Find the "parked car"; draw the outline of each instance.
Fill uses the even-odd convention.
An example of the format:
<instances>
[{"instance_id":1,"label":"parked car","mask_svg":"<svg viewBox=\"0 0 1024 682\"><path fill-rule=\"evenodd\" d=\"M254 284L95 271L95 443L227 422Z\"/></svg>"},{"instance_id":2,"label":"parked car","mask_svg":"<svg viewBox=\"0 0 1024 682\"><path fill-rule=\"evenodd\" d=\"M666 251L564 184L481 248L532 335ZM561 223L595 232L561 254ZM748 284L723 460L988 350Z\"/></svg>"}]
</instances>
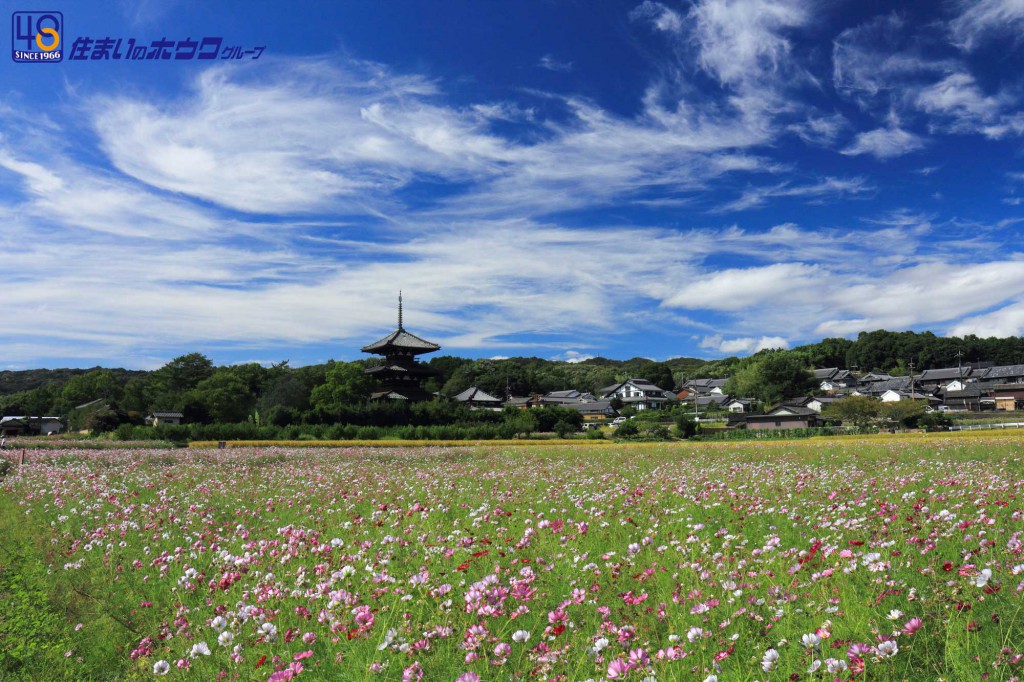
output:
<instances>
[{"instance_id":1,"label":"parked car","mask_svg":"<svg viewBox=\"0 0 1024 682\"><path fill-rule=\"evenodd\" d=\"M621 416L615 418L611 423L611 427L617 427L626 422L628 417Z\"/></svg>"}]
</instances>

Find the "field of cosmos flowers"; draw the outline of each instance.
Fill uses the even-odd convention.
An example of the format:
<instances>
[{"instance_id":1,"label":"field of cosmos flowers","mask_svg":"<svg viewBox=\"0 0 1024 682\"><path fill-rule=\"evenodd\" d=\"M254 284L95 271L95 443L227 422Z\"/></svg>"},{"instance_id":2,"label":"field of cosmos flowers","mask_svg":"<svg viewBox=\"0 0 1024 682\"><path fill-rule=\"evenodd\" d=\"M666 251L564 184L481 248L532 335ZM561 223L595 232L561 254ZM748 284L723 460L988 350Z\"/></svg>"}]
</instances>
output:
<instances>
[{"instance_id":1,"label":"field of cosmos flowers","mask_svg":"<svg viewBox=\"0 0 1024 682\"><path fill-rule=\"evenodd\" d=\"M1024 438L941 438L726 444L426 448L32 451L0 483L0 679L368 680L465 682L495 680L757 681L761 680L1017 680L1024 672Z\"/></svg>"}]
</instances>

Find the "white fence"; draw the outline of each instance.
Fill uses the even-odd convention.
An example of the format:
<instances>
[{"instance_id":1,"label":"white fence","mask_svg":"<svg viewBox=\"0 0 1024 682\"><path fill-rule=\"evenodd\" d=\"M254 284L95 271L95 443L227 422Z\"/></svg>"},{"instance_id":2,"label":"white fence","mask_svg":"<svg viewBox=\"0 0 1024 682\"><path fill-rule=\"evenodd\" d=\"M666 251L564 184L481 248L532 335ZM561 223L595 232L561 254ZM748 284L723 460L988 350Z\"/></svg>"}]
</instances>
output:
<instances>
[{"instance_id":1,"label":"white fence","mask_svg":"<svg viewBox=\"0 0 1024 682\"><path fill-rule=\"evenodd\" d=\"M974 430L993 429L1017 429L1024 428L1024 422L1012 422L1010 423L1001 423L979 424L952 426L950 427L950 431Z\"/></svg>"}]
</instances>

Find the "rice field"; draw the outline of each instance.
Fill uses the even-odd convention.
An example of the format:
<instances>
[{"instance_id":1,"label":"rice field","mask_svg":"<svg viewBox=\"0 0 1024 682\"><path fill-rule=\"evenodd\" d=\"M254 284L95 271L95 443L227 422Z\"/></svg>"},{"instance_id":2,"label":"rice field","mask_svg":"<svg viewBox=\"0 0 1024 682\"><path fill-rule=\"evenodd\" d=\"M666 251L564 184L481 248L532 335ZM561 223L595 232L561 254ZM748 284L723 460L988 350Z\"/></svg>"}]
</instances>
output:
<instances>
[{"instance_id":1,"label":"rice field","mask_svg":"<svg viewBox=\"0 0 1024 682\"><path fill-rule=\"evenodd\" d=\"M30 451L0 484L0 680L365 680L369 681L594 680L730 682L764 680L1017 680L1024 669L1024 438L996 437L819 440L804 442L383 448L253 448L169 450Z\"/></svg>"}]
</instances>

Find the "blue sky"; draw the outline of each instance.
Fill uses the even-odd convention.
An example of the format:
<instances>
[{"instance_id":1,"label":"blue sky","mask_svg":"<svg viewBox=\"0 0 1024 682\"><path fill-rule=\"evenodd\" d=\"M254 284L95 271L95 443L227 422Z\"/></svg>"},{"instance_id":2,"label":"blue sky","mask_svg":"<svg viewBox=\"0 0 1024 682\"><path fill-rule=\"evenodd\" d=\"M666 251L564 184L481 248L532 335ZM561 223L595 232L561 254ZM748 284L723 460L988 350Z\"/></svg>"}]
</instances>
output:
<instances>
[{"instance_id":1,"label":"blue sky","mask_svg":"<svg viewBox=\"0 0 1024 682\"><path fill-rule=\"evenodd\" d=\"M78 37L154 40L223 37L225 46L266 47L259 60L103 61L15 64L7 29L0 30L0 293L7 306L0 333L0 368L112 365L152 369L185 352L202 351L219 364L289 360L295 365L359 357L358 347L393 329L397 290L405 291L406 327L458 355L477 357L528 355L560 359L742 355L880 328L994 336L1024 335L1024 158L1024 1L954 0L897 3L866 0L694 0L687 2L384 2L186 2L22 3L10 9L62 11L66 51Z\"/></svg>"}]
</instances>

